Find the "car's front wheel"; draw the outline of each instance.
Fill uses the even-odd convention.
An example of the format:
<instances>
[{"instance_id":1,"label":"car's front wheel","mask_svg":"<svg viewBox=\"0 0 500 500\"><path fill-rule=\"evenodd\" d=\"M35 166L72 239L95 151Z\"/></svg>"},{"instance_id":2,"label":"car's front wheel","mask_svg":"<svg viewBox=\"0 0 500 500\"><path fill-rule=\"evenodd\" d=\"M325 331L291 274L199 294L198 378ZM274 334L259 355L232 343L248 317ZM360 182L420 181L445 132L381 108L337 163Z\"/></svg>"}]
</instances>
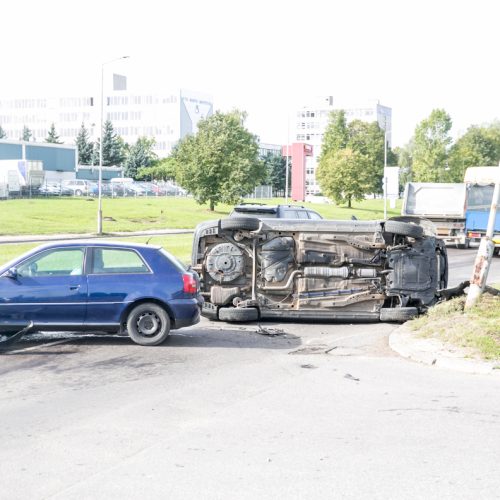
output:
<instances>
[{"instance_id":1,"label":"car's front wheel","mask_svg":"<svg viewBox=\"0 0 500 500\"><path fill-rule=\"evenodd\" d=\"M127 330L131 339L137 344L145 346L155 346L164 342L170 333L171 322L167 312L159 305L152 303L143 303L132 309L127 318Z\"/></svg>"}]
</instances>

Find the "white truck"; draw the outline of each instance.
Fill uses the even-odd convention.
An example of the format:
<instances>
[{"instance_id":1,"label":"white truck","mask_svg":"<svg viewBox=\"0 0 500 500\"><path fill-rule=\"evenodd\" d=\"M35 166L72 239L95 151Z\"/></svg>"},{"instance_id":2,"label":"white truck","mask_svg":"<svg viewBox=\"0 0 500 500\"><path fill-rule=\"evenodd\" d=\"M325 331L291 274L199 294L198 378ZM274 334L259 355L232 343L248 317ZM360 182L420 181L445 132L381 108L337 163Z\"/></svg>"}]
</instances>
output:
<instances>
[{"instance_id":1,"label":"white truck","mask_svg":"<svg viewBox=\"0 0 500 500\"><path fill-rule=\"evenodd\" d=\"M19 195L24 191L30 192L32 190L37 190L43 182L44 178L43 164L41 161L23 160L0 160L0 197L6 197L14 195Z\"/></svg>"},{"instance_id":2,"label":"white truck","mask_svg":"<svg viewBox=\"0 0 500 500\"><path fill-rule=\"evenodd\" d=\"M461 248L467 248L469 241L466 235L465 225L466 215L466 200L467 192L465 183L417 183L411 182L406 184L401 214L404 216L419 217L425 218L433 222L436 227L437 236L449 244L454 244Z\"/></svg>"}]
</instances>

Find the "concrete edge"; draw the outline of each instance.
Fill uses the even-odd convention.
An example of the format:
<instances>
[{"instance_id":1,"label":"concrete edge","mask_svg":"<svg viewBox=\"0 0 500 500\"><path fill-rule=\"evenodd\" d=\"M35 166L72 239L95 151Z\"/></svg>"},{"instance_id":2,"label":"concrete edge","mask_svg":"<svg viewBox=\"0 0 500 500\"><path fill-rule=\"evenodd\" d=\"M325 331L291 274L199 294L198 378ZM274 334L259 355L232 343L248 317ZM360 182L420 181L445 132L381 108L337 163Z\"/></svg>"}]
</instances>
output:
<instances>
[{"instance_id":1,"label":"concrete edge","mask_svg":"<svg viewBox=\"0 0 500 500\"><path fill-rule=\"evenodd\" d=\"M474 374L488 374L496 376L500 376L500 361L494 362L470 358L470 353L459 347L444 343L436 338L428 338L420 337L405 325L401 325L392 332L389 337L389 347L401 356L423 364L440 368Z\"/></svg>"},{"instance_id":2,"label":"concrete edge","mask_svg":"<svg viewBox=\"0 0 500 500\"><path fill-rule=\"evenodd\" d=\"M68 240L118 238L124 238L138 236L147 236L181 234L193 233L195 229L166 229L162 230L151 230L128 232L108 232L98 236L96 233L66 234L31 235L0 236L0 244L12 244L46 242Z\"/></svg>"}]
</instances>

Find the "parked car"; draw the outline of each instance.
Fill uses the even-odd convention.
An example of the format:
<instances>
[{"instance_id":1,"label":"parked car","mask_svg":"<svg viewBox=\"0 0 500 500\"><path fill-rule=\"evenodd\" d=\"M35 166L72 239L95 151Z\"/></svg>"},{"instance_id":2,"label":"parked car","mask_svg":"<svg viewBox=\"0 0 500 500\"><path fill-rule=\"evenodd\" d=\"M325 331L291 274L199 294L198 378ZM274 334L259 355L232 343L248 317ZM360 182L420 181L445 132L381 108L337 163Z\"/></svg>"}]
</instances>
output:
<instances>
[{"instance_id":1,"label":"parked car","mask_svg":"<svg viewBox=\"0 0 500 500\"><path fill-rule=\"evenodd\" d=\"M109 182L102 182L101 185L101 196L109 196L109 197L113 196L113 193L111 185ZM95 182L89 182L89 195L93 197L98 197L99 193L99 184Z\"/></svg>"},{"instance_id":2,"label":"parked car","mask_svg":"<svg viewBox=\"0 0 500 500\"><path fill-rule=\"evenodd\" d=\"M315 211L299 205L270 205L259 203L242 203L242 204L235 206L229 215L232 217L237 216L252 216L262 218L278 218L301 219L310 219L314 220L323 219L321 215Z\"/></svg>"},{"instance_id":3,"label":"parked car","mask_svg":"<svg viewBox=\"0 0 500 500\"><path fill-rule=\"evenodd\" d=\"M25 327L32 321L34 331L83 331L87 330L126 334L137 344L148 346L160 344L169 336L170 330L192 325L198 322L202 299L199 293L199 280L197 274L189 271L165 250L158 246L107 242L100 241L56 243L39 247L0 268L0 331L11 333Z\"/></svg>"},{"instance_id":4,"label":"parked car","mask_svg":"<svg viewBox=\"0 0 500 500\"><path fill-rule=\"evenodd\" d=\"M53 181L47 181L42 184L38 189L38 194L46 196L57 196L61 194L61 185L59 182Z\"/></svg>"},{"instance_id":5,"label":"parked car","mask_svg":"<svg viewBox=\"0 0 500 500\"><path fill-rule=\"evenodd\" d=\"M396 220L378 221L355 221L264 219L240 216L201 223L195 229L192 257L193 268L200 274L201 292L205 299L202 314L210 318L228 321L251 321L259 318L325 320L360 320L403 321L417 315L436 302L438 290L447 287L447 254L444 242L428 231L424 220L421 225Z\"/></svg>"},{"instance_id":6,"label":"parked car","mask_svg":"<svg viewBox=\"0 0 500 500\"><path fill-rule=\"evenodd\" d=\"M78 179L74 179L72 180L66 180L62 181L61 188L61 194L66 195L74 196L78 196L89 195L89 181Z\"/></svg>"}]
</instances>

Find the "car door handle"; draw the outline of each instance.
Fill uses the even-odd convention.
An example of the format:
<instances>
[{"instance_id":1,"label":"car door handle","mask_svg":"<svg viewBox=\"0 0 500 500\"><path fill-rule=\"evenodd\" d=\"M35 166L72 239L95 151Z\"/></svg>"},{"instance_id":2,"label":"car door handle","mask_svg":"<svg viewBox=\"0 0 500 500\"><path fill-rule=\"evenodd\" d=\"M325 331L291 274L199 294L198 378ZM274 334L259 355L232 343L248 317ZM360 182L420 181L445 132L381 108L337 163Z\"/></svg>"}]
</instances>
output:
<instances>
[{"instance_id":1,"label":"car door handle","mask_svg":"<svg viewBox=\"0 0 500 500\"><path fill-rule=\"evenodd\" d=\"M69 287L71 291L72 290L78 290L80 287L80 285L73 285Z\"/></svg>"}]
</instances>

